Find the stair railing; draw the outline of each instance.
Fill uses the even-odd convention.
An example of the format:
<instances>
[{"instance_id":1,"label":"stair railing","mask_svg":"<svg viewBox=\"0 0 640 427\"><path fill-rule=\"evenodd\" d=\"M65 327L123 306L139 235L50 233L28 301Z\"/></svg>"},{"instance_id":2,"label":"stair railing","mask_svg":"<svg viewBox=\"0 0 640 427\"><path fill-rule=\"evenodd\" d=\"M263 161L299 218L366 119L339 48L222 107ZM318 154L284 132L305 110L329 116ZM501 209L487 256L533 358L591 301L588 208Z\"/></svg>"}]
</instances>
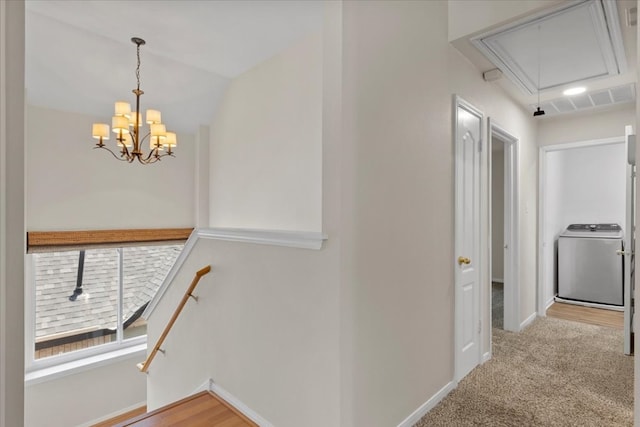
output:
<instances>
[{"instance_id":1,"label":"stair railing","mask_svg":"<svg viewBox=\"0 0 640 427\"><path fill-rule=\"evenodd\" d=\"M164 353L161 349L161 346L190 297L197 301L197 297L192 294L196 287L202 277L210 272L212 266L207 266L197 271L190 285L172 316L148 357L144 362L137 364L137 366L142 373L147 373L149 366L159 350Z\"/></svg>"}]
</instances>

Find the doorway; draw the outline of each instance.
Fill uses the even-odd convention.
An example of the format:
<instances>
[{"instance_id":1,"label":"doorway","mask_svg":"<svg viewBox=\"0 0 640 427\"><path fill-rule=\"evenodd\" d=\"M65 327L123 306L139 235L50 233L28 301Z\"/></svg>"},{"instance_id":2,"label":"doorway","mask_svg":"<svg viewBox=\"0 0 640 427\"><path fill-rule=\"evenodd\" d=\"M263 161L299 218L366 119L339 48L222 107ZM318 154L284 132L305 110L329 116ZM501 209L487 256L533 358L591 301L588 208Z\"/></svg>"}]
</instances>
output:
<instances>
[{"instance_id":1,"label":"doorway","mask_svg":"<svg viewBox=\"0 0 640 427\"><path fill-rule=\"evenodd\" d=\"M519 249L518 174L518 139L489 118L488 122L489 136L488 150L489 192L489 272L489 279L491 298L491 323L493 327L516 332L521 331L520 316L519 267L518 259Z\"/></svg>"},{"instance_id":2,"label":"doorway","mask_svg":"<svg viewBox=\"0 0 640 427\"><path fill-rule=\"evenodd\" d=\"M632 343L632 292L634 279L633 268L621 268L634 265L634 231L635 155L632 128L627 126L625 136L540 147L539 192L539 256L538 313L544 316L551 305L571 303L592 307L624 310L624 352L630 355ZM561 237L568 235L569 226L578 228L580 224L597 224L590 227L611 224L622 227L623 250L615 250L615 254L625 257L619 263L624 282L612 279L602 282L612 290L618 289L624 304L612 303L603 305L604 301L597 299L558 299L556 295L565 297L559 293L562 278L558 273L558 243Z\"/></svg>"},{"instance_id":3,"label":"doorway","mask_svg":"<svg viewBox=\"0 0 640 427\"><path fill-rule=\"evenodd\" d=\"M626 197L625 186L625 171L626 157L624 137L617 137L563 144L544 146L540 148L539 175L539 261L538 314L543 315L553 302L557 291L557 238L570 223L615 223L624 226Z\"/></svg>"}]
</instances>

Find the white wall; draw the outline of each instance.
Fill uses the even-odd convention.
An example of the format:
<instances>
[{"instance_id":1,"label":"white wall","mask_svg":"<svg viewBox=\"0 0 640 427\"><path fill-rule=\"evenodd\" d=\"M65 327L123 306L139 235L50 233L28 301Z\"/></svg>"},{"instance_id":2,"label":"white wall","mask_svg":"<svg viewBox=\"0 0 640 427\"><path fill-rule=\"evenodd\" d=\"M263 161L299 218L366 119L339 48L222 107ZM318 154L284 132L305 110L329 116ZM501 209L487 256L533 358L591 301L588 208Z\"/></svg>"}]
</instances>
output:
<instances>
[{"instance_id":1,"label":"white wall","mask_svg":"<svg viewBox=\"0 0 640 427\"><path fill-rule=\"evenodd\" d=\"M146 398L146 376L137 369L136 364L144 360L144 354L136 358L128 358L119 362L87 370L60 378L26 386L25 391L25 427L66 427L87 425L119 412L126 408L131 409L145 405Z\"/></svg>"},{"instance_id":2,"label":"white wall","mask_svg":"<svg viewBox=\"0 0 640 427\"><path fill-rule=\"evenodd\" d=\"M27 230L67 230L190 227L194 225L195 144L193 135L179 134L175 158L164 158L159 163L151 165L132 164L118 161L108 152L93 148L95 141L91 136L91 123L106 121L109 117L99 118L38 107L29 106L27 110L26 177L26 208ZM116 145L112 136L108 143L111 147Z\"/></svg>"},{"instance_id":3,"label":"white wall","mask_svg":"<svg viewBox=\"0 0 640 427\"><path fill-rule=\"evenodd\" d=\"M537 138L537 125L530 113L510 98L494 83L485 82L480 72L454 48L449 47L449 63L451 91L460 95L482 111L496 123L519 140L519 197L518 201L519 215L519 258L517 262L520 272L519 276L520 294L520 322L523 322L536 312L537 240L537 169L538 165ZM488 277L488 268L484 268L487 272L483 272L483 283L488 284L483 290L483 318L488 320L489 313L488 306L490 277ZM488 203L484 202L483 239L488 242ZM482 185L486 189L488 178L486 174L482 178ZM487 153L484 149L482 162L487 162ZM486 335L485 349L488 349L488 335Z\"/></svg>"},{"instance_id":4,"label":"white wall","mask_svg":"<svg viewBox=\"0 0 640 427\"><path fill-rule=\"evenodd\" d=\"M397 425L453 379L453 164L451 140L451 107L448 87L447 48L447 3L403 1L383 2L350 1L343 4L343 130L342 210L345 223L340 237L342 241L341 269L343 273L342 350L342 375L346 376L343 387L342 426L386 427Z\"/></svg>"},{"instance_id":5,"label":"white wall","mask_svg":"<svg viewBox=\"0 0 640 427\"><path fill-rule=\"evenodd\" d=\"M317 231L321 230L322 106L322 39L320 34L314 34L234 79L229 86L211 124L210 149L210 226L244 228Z\"/></svg>"},{"instance_id":6,"label":"white wall","mask_svg":"<svg viewBox=\"0 0 640 427\"><path fill-rule=\"evenodd\" d=\"M626 168L626 151L624 142L614 144L577 148L566 150L547 152L545 162L544 211L544 243L545 277L544 302L551 300L557 288L556 277L557 238L569 224L580 223L616 223L625 228Z\"/></svg>"},{"instance_id":7,"label":"white wall","mask_svg":"<svg viewBox=\"0 0 640 427\"><path fill-rule=\"evenodd\" d=\"M579 114L560 115L539 120L539 146L545 146L571 142L593 140L620 136L624 136L625 125L636 125L635 104L628 104L610 110Z\"/></svg>"},{"instance_id":8,"label":"white wall","mask_svg":"<svg viewBox=\"0 0 640 427\"><path fill-rule=\"evenodd\" d=\"M339 408L338 404L339 374L338 330L339 318L337 291L328 262L329 252L294 248L200 239L163 298L149 319L149 341L155 343L196 271L210 264L213 271L202 278L195 292L199 299L197 303L189 302L164 343L165 355L159 354L150 366L148 378L148 408L153 409L189 395L209 378L276 426L289 427L304 425L310 427L339 426Z\"/></svg>"},{"instance_id":9,"label":"white wall","mask_svg":"<svg viewBox=\"0 0 640 427\"><path fill-rule=\"evenodd\" d=\"M492 198L491 215L492 223L491 227L492 233L492 271L491 280L504 281L504 180L504 143L496 138L493 138L492 142L494 146L492 153ZM496 144L499 147L495 148Z\"/></svg>"},{"instance_id":10,"label":"white wall","mask_svg":"<svg viewBox=\"0 0 640 427\"><path fill-rule=\"evenodd\" d=\"M196 227L209 227L209 213L210 205L209 201L210 169L209 164L210 158L210 143L209 145L210 130L208 126L200 126L195 136L195 153L196 158L195 183L195 223Z\"/></svg>"},{"instance_id":11,"label":"white wall","mask_svg":"<svg viewBox=\"0 0 640 427\"><path fill-rule=\"evenodd\" d=\"M23 425L24 379L24 249L25 245L24 202L24 31L25 25L24 2L4 2L0 3L0 427L14 427Z\"/></svg>"}]
</instances>

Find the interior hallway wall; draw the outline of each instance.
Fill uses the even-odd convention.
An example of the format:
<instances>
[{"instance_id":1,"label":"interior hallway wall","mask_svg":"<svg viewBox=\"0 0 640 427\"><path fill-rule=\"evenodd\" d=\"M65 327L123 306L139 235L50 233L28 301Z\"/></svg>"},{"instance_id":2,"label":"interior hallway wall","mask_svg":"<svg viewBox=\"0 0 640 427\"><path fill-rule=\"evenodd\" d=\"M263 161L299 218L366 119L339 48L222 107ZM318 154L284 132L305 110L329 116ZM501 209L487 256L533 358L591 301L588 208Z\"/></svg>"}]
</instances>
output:
<instances>
[{"instance_id":1,"label":"interior hallway wall","mask_svg":"<svg viewBox=\"0 0 640 427\"><path fill-rule=\"evenodd\" d=\"M341 268L344 273L343 294L348 294L347 304L343 304L341 327L343 331L341 374L348 377L343 384L342 426L395 427L453 379L453 162L451 140L451 105L447 85L447 4L442 2L390 1L381 2L349 1L343 3L343 61L344 133L342 143L344 165L342 211L350 226L343 229L340 237L343 245Z\"/></svg>"}]
</instances>

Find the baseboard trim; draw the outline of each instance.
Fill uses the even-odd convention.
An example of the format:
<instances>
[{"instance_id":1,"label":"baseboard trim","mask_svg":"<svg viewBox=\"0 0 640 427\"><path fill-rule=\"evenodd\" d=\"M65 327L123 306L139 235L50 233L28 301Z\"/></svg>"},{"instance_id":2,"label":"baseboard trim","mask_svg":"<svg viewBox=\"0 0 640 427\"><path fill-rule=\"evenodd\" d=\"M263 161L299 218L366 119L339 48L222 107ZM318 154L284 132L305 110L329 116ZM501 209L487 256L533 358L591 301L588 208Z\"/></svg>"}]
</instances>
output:
<instances>
[{"instance_id":1,"label":"baseboard trim","mask_svg":"<svg viewBox=\"0 0 640 427\"><path fill-rule=\"evenodd\" d=\"M538 313L534 312L526 319L520 324L520 331L524 330L526 328L536 319Z\"/></svg>"},{"instance_id":2,"label":"baseboard trim","mask_svg":"<svg viewBox=\"0 0 640 427\"><path fill-rule=\"evenodd\" d=\"M545 311L544 315L546 315L546 310L548 310L551 305L555 302L555 297L551 297L546 303L545 306Z\"/></svg>"},{"instance_id":3,"label":"baseboard trim","mask_svg":"<svg viewBox=\"0 0 640 427\"><path fill-rule=\"evenodd\" d=\"M452 391L453 391L458 384L453 381L448 383L404 420L396 427L412 427L416 423L428 412L432 409L445 397Z\"/></svg>"},{"instance_id":4,"label":"baseboard trim","mask_svg":"<svg viewBox=\"0 0 640 427\"><path fill-rule=\"evenodd\" d=\"M146 400L122 409L106 415L85 423L80 424L75 427L90 427L94 425L108 420L119 416L126 413L134 410L143 406L146 406Z\"/></svg>"},{"instance_id":5,"label":"baseboard trim","mask_svg":"<svg viewBox=\"0 0 640 427\"><path fill-rule=\"evenodd\" d=\"M261 427L273 427L273 424L268 421L251 409L237 398L210 379L208 382L208 390L214 393L236 408L241 413Z\"/></svg>"},{"instance_id":6,"label":"baseboard trim","mask_svg":"<svg viewBox=\"0 0 640 427\"><path fill-rule=\"evenodd\" d=\"M200 392L207 391L211 391L211 386L212 380L210 379L208 379L199 386L196 388L194 390L191 394L196 394Z\"/></svg>"}]
</instances>

